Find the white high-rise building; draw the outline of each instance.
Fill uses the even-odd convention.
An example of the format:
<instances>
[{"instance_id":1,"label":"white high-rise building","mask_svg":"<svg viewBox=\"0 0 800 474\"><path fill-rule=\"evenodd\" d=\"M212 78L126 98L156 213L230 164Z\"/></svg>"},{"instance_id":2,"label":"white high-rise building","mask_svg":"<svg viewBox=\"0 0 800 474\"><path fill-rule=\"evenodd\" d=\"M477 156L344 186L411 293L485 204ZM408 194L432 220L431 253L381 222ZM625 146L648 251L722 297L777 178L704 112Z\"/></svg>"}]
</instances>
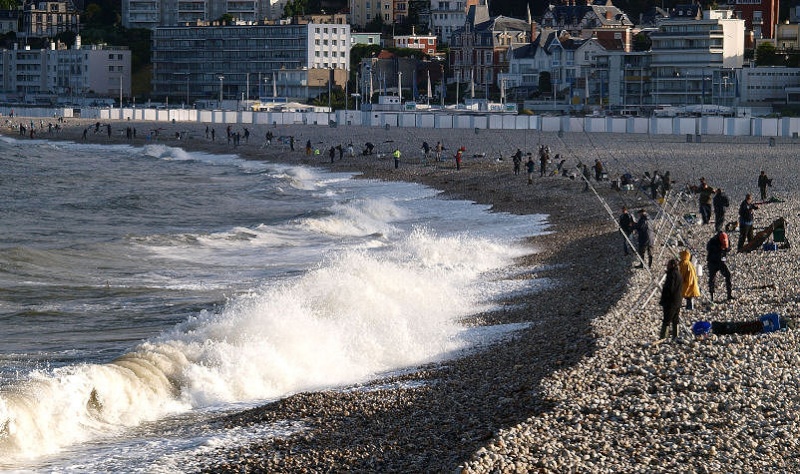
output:
<instances>
[{"instance_id":1,"label":"white high-rise building","mask_svg":"<svg viewBox=\"0 0 800 474\"><path fill-rule=\"evenodd\" d=\"M720 90L724 82L733 80L733 70L742 67L744 59L745 29L745 20L735 18L732 12L727 10L702 11L702 16L693 12L677 15L684 10L676 9L671 18L661 22L658 31L651 34L652 45L651 52L652 93L655 104L689 105L698 104L711 104L720 101L715 99L714 92ZM697 10L696 5L682 7Z\"/></svg>"}]
</instances>

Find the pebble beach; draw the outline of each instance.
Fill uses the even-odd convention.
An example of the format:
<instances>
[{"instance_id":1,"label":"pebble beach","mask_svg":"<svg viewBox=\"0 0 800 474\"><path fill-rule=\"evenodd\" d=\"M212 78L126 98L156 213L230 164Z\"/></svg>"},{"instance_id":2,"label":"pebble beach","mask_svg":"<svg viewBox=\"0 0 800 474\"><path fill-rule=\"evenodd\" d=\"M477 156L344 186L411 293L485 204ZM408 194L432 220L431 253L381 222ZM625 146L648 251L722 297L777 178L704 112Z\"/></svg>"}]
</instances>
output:
<instances>
[{"instance_id":1,"label":"pebble beach","mask_svg":"<svg viewBox=\"0 0 800 474\"><path fill-rule=\"evenodd\" d=\"M551 279L550 289L509 297L499 309L471 317L471 325L529 323L510 338L440 364L420 367L358 387L296 394L270 404L216 420L220 426L303 425L303 429L287 437L265 439L198 460L204 472L732 472L795 472L800 470L800 355L798 331L694 337L689 329L695 321L751 321L771 312L788 319L800 317L800 288L796 222L800 193L800 164L795 160L796 138L705 136L690 144L682 135L560 134L535 131L424 129L231 124L233 132L250 131L236 146L225 139L225 125L213 125L215 140L206 135L207 124L103 121L100 133L94 133L96 120L68 119L60 132L41 130L36 139L142 146L156 144L359 173L364 179L413 181L442 190L444 197L489 204L496 211L518 214L546 214L552 233L529 238L532 251L519 265L536 271L520 273L518 279ZM762 169L774 180L767 193L778 202L762 203L755 212L755 232L781 217L786 219L788 248L729 254L728 264L733 275L733 301L720 302L725 282L717 277L717 304L709 302L707 274L700 276L701 295L693 310L682 310L678 340L658 340L661 318L659 285L667 261L686 247L705 270L705 246L715 227L696 223L697 195L687 191L703 176L712 187L722 187L731 200L726 221L736 221L738 206L748 192L759 202L757 179ZM659 203L643 190L616 191L609 181L591 181L588 190L580 177L553 176L552 170L561 158L570 174L578 174L578 165L601 161L611 179L627 173L641 179L645 172L670 172L673 188ZM623 255L623 239L615 224L622 207L647 210L657 233L652 269L636 269L637 258ZM511 156L518 148L537 161L532 185L524 172L513 174ZM540 178L537 148L543 144L560 156ZM422 141L444 144L443 161L422 158ZM329 160L328 148L353 143L356 155ZM453 153L462 146L466 149L461 169L457 171ZM376 145L377 155L360 156L366 141ZM12 123L7 123L2 133L23 140ZM398 168L390 154L397 148L402 152ZM320 155L304 153L307 140ZM294 152L281 137L294 136ZM275 136L270 145L264 143L267 130ZM128 137L127 128L136 128L136 138Z\"/></svg>"}]
</instances>

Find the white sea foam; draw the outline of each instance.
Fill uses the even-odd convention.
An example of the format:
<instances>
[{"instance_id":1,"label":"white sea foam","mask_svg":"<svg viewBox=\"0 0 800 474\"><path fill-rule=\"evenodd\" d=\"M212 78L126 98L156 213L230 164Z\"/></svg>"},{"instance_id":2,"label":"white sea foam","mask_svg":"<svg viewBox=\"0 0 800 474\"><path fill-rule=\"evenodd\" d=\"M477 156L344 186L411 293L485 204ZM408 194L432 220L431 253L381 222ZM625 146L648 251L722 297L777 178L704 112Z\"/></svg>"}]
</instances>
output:
<instances>
[{"instance_id":1,"label":"white sea foam","mask_svg":"<svg viewBox=\"0 0 800 474\"><path fill-rule=\"evenodd\" d=\"M87 364L34 373L26 380L4 388L0 395L0 454L5 459L33 457L181 411L235 402L274 398L299 391L339 386L364 380L387 370L433 361L466 346L458 320L472 311L502 285L482 285L481 274L504 266L522 250L466 236L441 238L419 229L381 252L353 249L334 253L300 278L269 283L231 301L218 312L203 312L107 365Z\"/></svg>"},{"instance_id":2,"label":"white sea foam","mask_svg":"<svg viewBox=\"0 0 800 474\"><path fill-rule=\"evenodd\" d=\"M127 283L136 288L196 289L223 288L230 299L223 306L191 315L184 322L136 346L121 357L107 363L88 363L32 372L0 387L0 468L35 465L44 456L85 444L117 446L155 420L277 398L293 393L366 381L379 374L449 357L476 342L459 321L491 305L493 299L519 290L521 282L503 272L512 259L529 251L514 244L521 237L543 231L542 216L511 216L485 213L486 207L466 202L435 200L437 191L422 186L352 180L350 175L256 163L250 168L236 159L234 165L252 177L253 170L270 179L247 181L262 186L264 195L282 186L293 204L285 214L265 213L265 221L248 220L249 225L220 226L208 221L174 230L170 224L132 235L103 247L91 246L89 265L122 266L125 270L111 288ZM160 161L205 160L201 154L186 154L156 143L145 152ZM66 276L90 274L89 267L72 270L81 259L71 257L58 265L71 271ZM48 263L73 254L56 248ZM142 149L113 148L141 159ZM207 163L222 164L229 158L211 157ZM273 201L263 201L262 208L269 209ZM137 299L121 299L135 306ZM190 434L202 439L202 431ZM86 311L102 312L101 306ZM78 465L70 461L57 466Z\"/></svg>"}]
</instances>

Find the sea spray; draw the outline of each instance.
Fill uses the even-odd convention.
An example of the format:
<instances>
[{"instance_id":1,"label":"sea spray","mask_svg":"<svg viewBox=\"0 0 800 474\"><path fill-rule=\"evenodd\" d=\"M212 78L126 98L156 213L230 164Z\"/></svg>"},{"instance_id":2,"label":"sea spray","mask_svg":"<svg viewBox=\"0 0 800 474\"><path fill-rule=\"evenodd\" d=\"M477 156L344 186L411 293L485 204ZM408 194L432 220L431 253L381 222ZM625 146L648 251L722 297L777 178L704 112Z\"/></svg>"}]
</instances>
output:
<instances>
[{"instance_id":1,"label":"sea spray","mask_svg":"<svg viewBox=\"0 0 800 474\"><path fill-rule=\"evenodd\" d=\"M375 249L357 248L329 253L317 266L298 277L270 281L247 293L232 298L220 311L203 311L109 363L72 366L38 373L0 392L0 418L4 427L0 439L0 452L7 459L51 453L69 445L181 411L238 402L272 399L300 391L341 386L369 379L379 373L440 359L467 344L460 336L464 328L458 321L490 297L480 278L485 272L506 266L524 250L462 235L441 238L419 227L392 245Z\"/></svg>"}]
</instances>

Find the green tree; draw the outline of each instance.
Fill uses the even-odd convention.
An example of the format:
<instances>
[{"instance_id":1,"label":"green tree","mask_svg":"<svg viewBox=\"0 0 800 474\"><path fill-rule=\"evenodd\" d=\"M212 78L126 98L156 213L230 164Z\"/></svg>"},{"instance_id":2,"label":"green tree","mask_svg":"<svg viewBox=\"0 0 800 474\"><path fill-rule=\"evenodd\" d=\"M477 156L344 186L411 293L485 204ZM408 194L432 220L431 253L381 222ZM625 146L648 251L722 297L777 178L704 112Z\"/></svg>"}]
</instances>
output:
<instances>
[{"instance_id":1,"label":"green tree","mask_svg":"<svg viewBox=\"0 0 800 474\"><path fill-rule=\"evenodd\" d=\"M633 42L632 47L634 51L650 51L652 44L652 42L648 35L644 33L639 33L633 37Z\"/></svg>"},{"instance_id":2,"label":"green tree","mask_svg":"<svg viewBox=\"0 0 800 474\"><path fill-rule=\"evenodd\" d=\"M93 0L87 3L81 16L82 23L84 27L106 27L116 25L121 25L121 6L119 1L107 0Z\"/></svg>"},{"instance_id":3,"label":"green tree","mask_svg":"<svg viewBox=\"0 0 800 474\"><path fill-rule=\"evenodd\" d=\"M778 53L773 43L763 42L756 47L756 55L755 57L757 66L776 66L784 64L784 59Z\"/></svg>"},{"instance_id":4,"label":"green tree","mask_svg":"<svg viewBox=\"0 0 800 474\"><path fill-rule=\"evenodd\" d=\"M375 32L382 33L385 26L382 18L378 13L374 18L365 25L365 32Z\"/></svg>"},{"instance_id":5,"label":"green tree","mask_svg":"<svg viewBox=\"0 0 800 474\"><path fill-rule=\"evenodd\" d=\"M350 55L350 71L356 71L363 58L376 56L382 50L381 46L377 45L356 44L351 48Z\"/></svg>"},{"instance_id":6,"label":"green tree","mask_svg":"<svg viewBox=\"0 0 800 474\"><path fill-rule=\"evenodd\" d=\"M308 6L308 0L290 0L285 4L284 8L283 17L286 18L292 18L292 17L305 15L309 11Z\"/></svg>"}]
</instances>

